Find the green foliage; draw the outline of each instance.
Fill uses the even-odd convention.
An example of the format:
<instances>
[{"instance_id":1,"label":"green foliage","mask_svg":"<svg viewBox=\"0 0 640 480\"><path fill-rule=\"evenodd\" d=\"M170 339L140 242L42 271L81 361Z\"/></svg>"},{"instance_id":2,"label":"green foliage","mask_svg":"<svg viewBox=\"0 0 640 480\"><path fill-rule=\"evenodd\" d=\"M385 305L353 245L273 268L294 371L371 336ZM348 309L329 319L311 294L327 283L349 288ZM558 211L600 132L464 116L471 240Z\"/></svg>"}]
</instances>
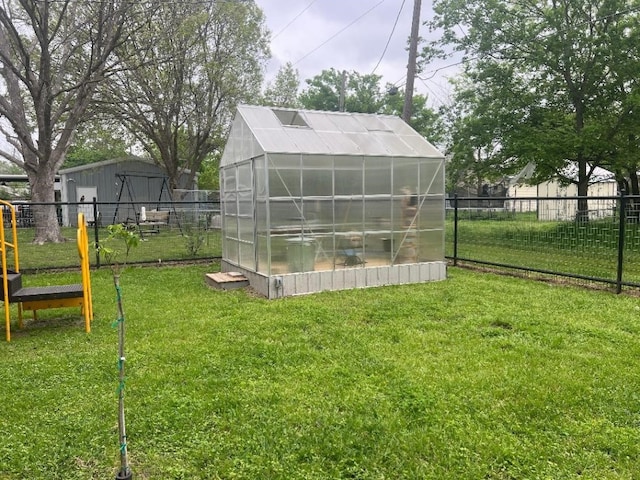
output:
<instances>
[{"instance_id":1,"label":"green foliage","mask_svg":"<svg viewBox=\"0 0 640 480\"><path fill-rule=\"evenodd\" d=\"M198 188L202 190L220 190L219 171L219 167L220 155L212 155L203 161L200 167L200 173L198 177Z\"/></svg>"},{"instance_id":2,"label":"green foliage","mask_svg":"<svg viewBox=\"0 0 640 480\"><path fill-rule=\"evenodd\" d=\"M280 68L273 83L266 86L262 102L264 105L290 108L296 108L300 106L298 98L298 91L300 84L299 73L290 62L288 62Z\"/></svg>"},{"instance_id":3,"label":"green foliage","mask_svg":"<svg viewBox=\"0 0 640 480\"><path fill-rule=\"evenodd\" d=\"M348 112L373 113L401 116L404 104L404 93L389 84L383 89L380 85L381 76L354 72L339 72L332 68L323 72L311 79L306 80L308 86L300 95L299 99L304 108L316 110L331 111L338 111L340 107L340 94L344 80L344 110ZM417 132L436 145L442 143L444 136L444 126L439 115L427 105L428 99L425 95L416 94L413 98L412 116L409 123Z\"/></svg>"},{"instance_id":4,"label":"green foliage","mask_svg":"<svg viewBox=\"0 0 640 480\"><path fill-rule=\"evenodd\" d=\"M633 479L640 469L637 395L632 391L640 372L638 365L640 324L637 298L451 268L445 282L326 293L269 301L243 291L229 292L209 290L201 279L212 267L130 269L127 273L138 291L127 312L128 351L127 400L131 463L135 478L213 479L217 478L314 479L478 479L482 478ZM107 270L92 274L96 318L89 336L77 325L75 308L63 319L56 310L41 311L38 322L27 321L24 330L16 330L12 343L1 343L0 400L2 404L0 466L2 480L67 478L105 480L114 478L119 450L115 438L112 323L113 285ZM63 284L74 280L73 274L32 275L33 284Z\"/></svg>"},{"instance_id":5,"label":"green foliage","mask_svg":"<svg viewBox=\"0 0 640 480\"><path fill-rule=\"evenodd\" d=\"M332 68L306 81L308 87L301 93L299 98L304 108L309 109L327 111L339 111L341 93L344 84L344 110L349 112L368 113L378 113L383 103L383 95L379 86L380 76L371 74L360 74L354 71L350 72L340 72Z\"/></svg>"},{"instance_id":6,"label":"green foliage","mask_svg":"<svg viewBox=\"0 0 640 480\"><path fill-rule=\"evenodd\" d=\"M502 0L476 0L465 2L454 0L439 0L434 3L435 16L430 27L442 30L441 41L435 42L446 50L454 49L466 53L463 78L456 88L456 104L452 110L450 149L453 155L455 171L467 169L472 177L483 176L493 167L505 175L529 162L537 163L536 182L559 177L578 186L578 195L586 195L593 167L600 166L615 171L618 177L637 178L637 161L628 154L637 150L637 131L640 121L637 111L638 86L636 79L640 66L639 32L637 25L637 0L574 0L555 2L536 1L521 3ZM566 170L569 165L577 167L577 175L569 175ZM427 54L431 56L435 45L430 45Z\"/></svg>"},{"instance_id":7,"label":"green foliage","mask_svg":"<svg viewBox=\"0 0 640 480\"><path fill-rule=\"evenodd\" d=\"M115 272L119 270L119 259L123 252L122 248L124 248L124 265L126 265L131 249L138 246L140 239L139 235L127 225L121 224L115 224L107 226L108 237L101 242L97 248L98 252L105 260L108 265L112 266ZM119 244L121 248L111 246L115 243Z\"/></svg>"},{"instance_id":8,"label":"green foliage","mask_svg":"<svg viewBox=\"0 0 640 480\"><path fill-rule=\"evenodd\" d=\"M0 160L0 173L9 174L21 174L23 175L25 173L23 169L16 165L2 160Z\"/></svg>"},{"instance_id":9,"label":"green foliage","mask_svg":"<svg viewBox=\"0 0 640 480\"><path fill-rule=\"evenodd\" d=\"M188 222L183 225L186 250L189 257L193 258L197 257L198 253L207 240L207 235L206 220L198 220L195 222Z\"/></svg>"},{"instance_id":10,"label":"green foliage","mask_svg":"<svg viewBox=\"0 0 640 480\"><path fill-rule=\"evenodd\" d=\"M62 168L68 168L127 156L131 143L120 127L106 123L91 122L83 125L76 133L73 145L69 148Z\"/></svg>"},{"instance_id":11,"label":"green foliage","mask_svg":"<svg viewBox=\"0 0 640 480\"><path fill-rule=\"evenodd\" d=\"M420 94L413 94L412 114L409 123L412 128L434 145L439 146L443 144L445 139L445 126L442 119L442 115L428 106L428 97ZM384 98L384 102L380 110L380 113L391 115L401 116L404 105L404 90L399 90L393 95L389 94L393 85L388 84L386 87L387 94Z\"/></svg>"}]
</instances>

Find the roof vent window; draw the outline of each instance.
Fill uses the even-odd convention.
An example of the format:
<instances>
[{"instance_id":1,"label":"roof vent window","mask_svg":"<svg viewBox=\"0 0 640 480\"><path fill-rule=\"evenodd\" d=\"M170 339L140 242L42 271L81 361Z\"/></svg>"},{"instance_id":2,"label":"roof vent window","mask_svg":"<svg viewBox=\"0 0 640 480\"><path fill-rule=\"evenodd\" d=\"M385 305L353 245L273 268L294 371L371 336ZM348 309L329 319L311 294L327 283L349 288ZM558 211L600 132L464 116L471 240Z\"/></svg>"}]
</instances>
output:
<instances>
[{"instance_id":1,"label":"roof vent window","mask_svg":"<svg viewBox=\"0 0 640 480\"><path fill-rule=\"evenodd\" d=\"M284 127L302 127L309 128L309 126L299 112L294 110L287 110L271 109Z\"/></svg>"}]
</instances>

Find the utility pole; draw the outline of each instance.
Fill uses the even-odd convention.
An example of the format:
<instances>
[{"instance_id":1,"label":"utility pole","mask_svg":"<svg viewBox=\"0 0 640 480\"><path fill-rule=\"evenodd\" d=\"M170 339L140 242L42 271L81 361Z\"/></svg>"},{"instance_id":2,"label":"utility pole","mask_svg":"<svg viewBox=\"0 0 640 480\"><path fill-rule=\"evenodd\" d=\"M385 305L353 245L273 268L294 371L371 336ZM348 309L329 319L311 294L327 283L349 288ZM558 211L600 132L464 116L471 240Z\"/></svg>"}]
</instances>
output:
<instances>
[{"instance_id":1,"label":"utility pole","mask_svg":"<svg viewBox=\"0 0 640 480\"><path fill-rule=\"evenodd\" d=\"M405 88L405 99L402 118L406 123L409 123L412 113L412 108L414 84L416 73L416 69L417 47L419 34L421 7L421 0L414 0L414 5L413 16L409 48L409 56L407 68L407 74Z\"/></svg>"},{"instance_id":2,"label":"utility pole","mask_svg":"<svg viewBox=\"0 0 640 480\"><path fill-rule=\"evenodd\" d=\"M346 70L343 70L341 76L341 85L339 97L339 111L344 113L345 109L346 86L346 78L347 74Z\"/></svg>"}]
</instances>

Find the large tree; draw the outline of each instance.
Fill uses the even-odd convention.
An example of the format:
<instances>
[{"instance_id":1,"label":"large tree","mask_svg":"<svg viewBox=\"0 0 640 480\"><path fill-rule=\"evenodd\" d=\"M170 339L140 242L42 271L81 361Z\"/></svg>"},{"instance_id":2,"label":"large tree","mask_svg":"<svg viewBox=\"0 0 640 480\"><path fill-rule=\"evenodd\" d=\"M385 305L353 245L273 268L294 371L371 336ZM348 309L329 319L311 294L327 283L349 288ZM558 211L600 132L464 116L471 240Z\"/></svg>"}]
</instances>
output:
<instances>
[{"instance_id":1,"label":"large tree","mask_svg":"<svg viewBox=\"0 0 640 480\"><path fill-rule=\"evenodd\" d=\"M262 12L253 1L228 1L222 2L210 0L202 2L161 2L153 18L147 23L134 42L130 42L119 49L118 54L124 63L142 67L124 69L102 92L103 106L126 126L153 159L166 170L172 192L179 187L180 176L187 170L192 178L196 175L203 161L223 146L233 110L238 103L251 101L259 97L263 67L268 55L267 33Z\"/></svg>"},{"instance_id":2,"label":"large tree","mask_svg":"<svg viewBox=\"0 0 640 480\"><path fill-rule=\"evenodd\" d=\"M280 68L273 82L267 83L263 96L262 104L269 106L283 107L288 108L297 108L301 105L298 96L298 92L300 85L299 73L289 61Z\"/></svg>"},{"instance_id":3,"label":"large tree","mask_svg":"<svg viewBox=\"0 0 640 480\"><path fill-rule=\"evenodd\" d=\"M476 128L485 125L491 128L482 135L496 136L490 142L500 147L497 154L511 167L515 161L536 163L539 177L563 176L566 181L576 183L579 195L586 196L592 172L598 166L611 166L613 148L623 148L619 138L625 126L636 122L637 109L629 108L629 96L637 95L640 64L638 33L638 0L525 0L516 2L504 0L438 0L433 4L436 15L431 27L443 29L442 44L465 52L465 89L473 93L458 92L460 98L471 103L460 111L472 111ZM574 167L576 175L568 175L569 167ZM578 209L587 210L585 200ZM458 142L471 141L461 137Z\"/></svg>"},{"instance_id":4,"label":"large tree","mask_svg":"<svg viewBox=\"0 0 640 480\"><path fill-rule=\"evenodd\" d=\"M350 112L367 113L377 113L382 107L384 95L381 90L379 84L381 77L373 74L361 74L357 72L341 72L333 68L323 71L311 79L306 80L307 86L300 95L299 100L305 108L326 111L338 111L342 110Z\"/></svg>"},{"instance_id":5,"label":"large tree","mask_svg":"<svg viewBox=\"0 0 640 480\"><path fill-rule=\"evenodd\" d=\"M0 125L0 131L15 150L0 149L0 155L24 170L28 176L33 202L42 204L34 207L34 217L36 228L34 242L38 243L62 241L54 204L54 179L72 142L76 127L85 119L96 88L113 71L112 52L132 30L129 23L135 17L133 10L135 3L117 0L101 1L81 0L1 0L0 5Z\"/></svg>"},{"instance_id":6,"label":"large tree","mask_svg":"<svg viewBox=\"0 0 640 480\"><path fill-rule=\"evenodd\" d=\"M411 116L409 120L410 126L434 145L438 146L442 145L444 138L444 125L442 121L441 114L428 105L429 98L425 95L415 93L412 98L412 103ZM385 89L385 93L379 113L398 116L402 116L405 98L405 94L403 89L397 89L392 85L388 84Z\"/></svg>"},{"instance_id":7,"label":"large tree","mask_svg":"<svg viewBox=\"0 0 640 480\"><path fill-rule=\"evenodd\" d=\"M363 113L376 113L401 116L404 104L404 92L390 85L380 86L381 76L369 74L361 74L357 72L341 73L334 69L330 69L322 72L311 79L305 80L308 86L300 95L299 99L304 108L327 111L338 111L342 101L345 111ZM412 114L409 123L416 131L428 139L431 143L439 144L443 138L443 126L438 114L428 106L428 97L416 93L413 97Z\"/></svg>"}]
</instances>

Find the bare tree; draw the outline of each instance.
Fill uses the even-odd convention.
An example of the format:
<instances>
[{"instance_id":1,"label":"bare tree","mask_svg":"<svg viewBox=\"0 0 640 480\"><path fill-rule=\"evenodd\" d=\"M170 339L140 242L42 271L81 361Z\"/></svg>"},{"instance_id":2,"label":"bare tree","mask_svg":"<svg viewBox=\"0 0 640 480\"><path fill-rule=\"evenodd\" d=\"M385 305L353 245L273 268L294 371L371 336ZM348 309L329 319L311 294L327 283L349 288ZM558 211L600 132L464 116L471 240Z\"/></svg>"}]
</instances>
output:
<instances>
[{"instance_id":1,"label":"bare tree","mask_svg":"<svg viewBox=\"0 0 640 480\"><path fill-rule=\"evenodd\" d=\"M137 36L136 41L125 45L118 51L123 62L143 67L123 69L112 82L106 83L102 98L105 107L130 130L155 162L166 170L172 192L180 185L179 178L185 171L190 174L190 184L204 160L223 146L233 110L239 101L250 101L258 97L262 79L263 67L268 55L267 33L262 12L253 1L201 2L162 2L156 13L163 21L148 21L143 34Z\"/></svg>"},{"instance_id":2,"label":"bare tree","mask_svg":"<svg viewBox=\"0 0 640 480\"><path fill-rule=\"evenodd\" d=\"M81 0L0 0L0 91L5 94L0 96L0 131L14 149L0 148L0 156L24 169L28 177L34 203L47 203L33 208L36 230L34 243L62 242L54 204L54 180L72 141L77 125L85 119L96 88L110 73L114 67L112 52L132 30L129 26L133 5L137 8L142 4L117 0L103 1Z\"/></svg>"}]
</instances>

